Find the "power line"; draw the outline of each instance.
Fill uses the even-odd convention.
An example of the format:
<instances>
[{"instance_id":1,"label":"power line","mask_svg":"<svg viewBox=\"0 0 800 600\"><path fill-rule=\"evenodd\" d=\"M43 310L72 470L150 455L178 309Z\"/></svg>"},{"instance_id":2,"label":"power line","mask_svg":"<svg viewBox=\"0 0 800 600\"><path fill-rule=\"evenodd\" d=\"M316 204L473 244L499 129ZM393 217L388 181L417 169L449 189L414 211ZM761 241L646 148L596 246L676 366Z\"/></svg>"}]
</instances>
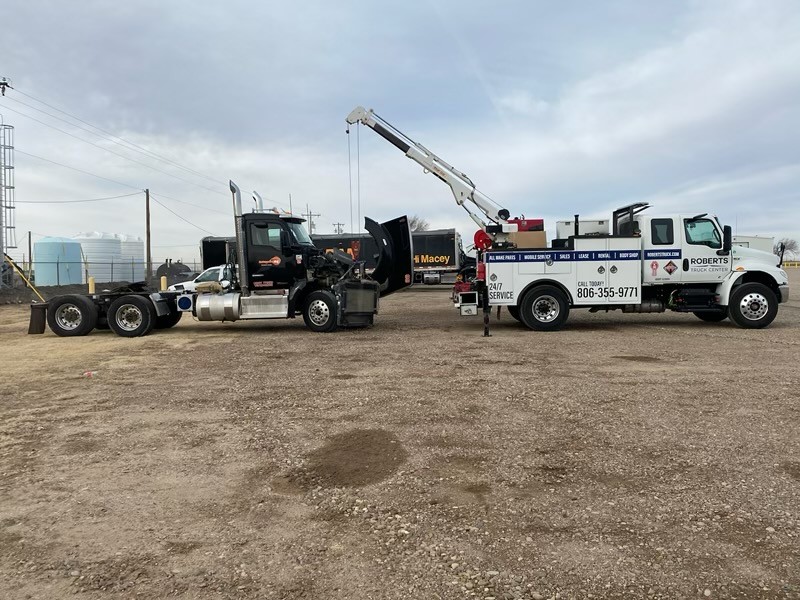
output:
<instances>
[{"instance_id":1,"label":"power line","mask_svg":"<svg viewBox=\"0 0 800 600\"><path fill-rule=\"evenodd\" d=\"M140 191L135 193L108 197L88 199L72 200L46 201L17 201L18 204L54 204L77 203L95 202L99 201L110 200L129 197L139 195Z\"/></svg>"},{"instance_id":2,"label":"power line","mask_svg":"<svg viewBox=\"0 0 800 600\"><path fill-rule=\"evenodd\" d=\"M223 214L227 216L231 214L231 213L195 204L182 200L173 197L162 193L157 194L162 198L166 198L174 201L180 203L220 214Z\"/></svg>"},{"instance_id":3,"label":"power line","mask_svg":"<svg viewBox=\"0 0 800 600\"><path fill-rule=\"evenodd\" d=\"M142 188L98 175L94 173L66 165L62 163L36 155L22 151L17 148L14 149L16 153L24 155L68 169L88 175L126 187L138 190Z\"/></svg>"},{"instance_id":4,"label":"power line","mask_svg":"<svg viewBox=\"0 0 800 600\"><path fill-rule=\"evenodd\" d=\"M225 183L205 174L194 170L162 155L160 155L144 147L112 133L81 118L22 91L15 89L17 93L22 95L50 108L103 133L110 137L112 142L119 144L115 139L125 143L133 150L172 164L190 173L216 183ZM62 119L43 110L9 97L13 101L21 104L73 126L78 127L95 135L100 135L91 131Z\"/></svg>"},{"instance_id":5,"label":"power line","mask_svg":"<svg viewBox=\"0 0 800 600\"><path fill-rule=\"evenodd\" d=\"M226 195L225 192L207 187L163 170L157 168L114 151L69 132L12 108L6 107L4 108L43 125L87 144L124 159L144 167L155 171L197 187L219 194Z\"/></svg>"},{"instance_id":6,"label":"power line","mask_svg":"<svg viewBox=\"0 0 800 600\"><path fill-rule=\"evenodd\" d=\"M207 230L193 223L164 204L158 200L151 194L150 197L153 201L161 206L174 215L188 224L210 235L215 235L214 233Z\"/></svg>"},{"instance_id":7,"label":"power line","mask_svg":"<svg viewBox=\"0 0 800 600\"><path fill-rule=\"evenodd\" d=\"M18 203L33 204L58 203L88 202L119 198L136 195L141 192L141 188L101 176L94 173L73 167L36 155L15 149L16 152L21 154L71 170L75 171L127 187L138 190L136 193L126 195L103 198L83 200L65 201L18 201ZM169 199L184 204L221 214L228 215L226 212L213 209L181 200L159 192L160 197Z\"/></svg>"}]
</instances>

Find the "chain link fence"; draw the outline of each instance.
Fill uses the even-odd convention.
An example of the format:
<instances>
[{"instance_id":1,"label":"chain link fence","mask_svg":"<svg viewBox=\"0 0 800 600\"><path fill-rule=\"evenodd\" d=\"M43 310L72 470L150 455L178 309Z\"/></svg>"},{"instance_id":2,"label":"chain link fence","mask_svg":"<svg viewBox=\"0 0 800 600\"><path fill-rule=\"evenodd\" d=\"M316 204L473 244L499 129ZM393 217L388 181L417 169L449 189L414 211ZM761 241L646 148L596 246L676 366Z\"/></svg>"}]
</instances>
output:
<instances>
[{"instance_id":1,"label":"chain link fence","mask_svg":"<svg viewBox=\"0 0 800 600\"><path fill-rule=\"evenodd\" d=\"M101 261L38 261L34 260L32 264L25 262L16 263L24 276L33 284L46 299L65 294L88 292L88 277L94 277L97 291L111 289L133 283L147 280L145 264L141 261L121 261L117 260ZM21 276L5 261L0 264L0 303L23 303L38 299ZM167 277L167 286L193 279L202 268L199 262L181 262L168 260L158 264L154 264L150 279L151 283L154 287L159 286L162 275Z\"/></svg>"}]
</instances>

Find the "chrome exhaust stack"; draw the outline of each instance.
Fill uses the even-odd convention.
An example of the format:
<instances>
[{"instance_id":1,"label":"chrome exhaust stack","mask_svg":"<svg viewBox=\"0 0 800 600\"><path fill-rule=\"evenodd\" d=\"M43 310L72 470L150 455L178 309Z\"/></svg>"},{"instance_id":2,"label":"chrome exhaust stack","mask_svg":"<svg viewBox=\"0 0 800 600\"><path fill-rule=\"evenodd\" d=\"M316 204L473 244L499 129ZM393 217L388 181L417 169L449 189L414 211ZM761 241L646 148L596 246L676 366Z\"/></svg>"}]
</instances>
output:
<instances>
[{"instance_id":1,"label":"chrome exhaust stack","mask_svg":"<svg viewBox=\"0 0 800 600\"><path fill-rule=\"evenodd\" d=\"M245 241L243 225L241 194L239 187L231 180L229 186L232 193L234 215L235 219L235 233L237 245L237 256L238 264L236 271L242 296L249 296L248 273L244 245Z\"/></svg>"}]
</instances>

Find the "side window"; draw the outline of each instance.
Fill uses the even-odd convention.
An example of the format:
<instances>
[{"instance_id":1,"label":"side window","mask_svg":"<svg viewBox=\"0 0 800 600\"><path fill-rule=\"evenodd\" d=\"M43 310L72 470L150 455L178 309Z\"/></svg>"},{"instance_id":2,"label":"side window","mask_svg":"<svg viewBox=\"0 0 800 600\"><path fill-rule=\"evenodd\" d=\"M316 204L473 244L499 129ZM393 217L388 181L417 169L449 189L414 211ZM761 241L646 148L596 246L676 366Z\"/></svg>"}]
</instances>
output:
<instances>
[{"instance_id":1,"label":"side window","mask_svg":"<svg viewBox=\"0 0 800 600\"><path fill-rule=\"evenodd\" d=\"M713 248L718 249L722 247L722 245L719 234L713 222L707 219L702 219L688 220L684 220L686 240L688 244L703 245Z\"/></svg>"},{"instance_id":2,"label":"side window","mask_svg":"<svg viewBox=\"0 0 800 600\"><path fill-rule=\"evenodd\" d=\"M674 245L673 219L653 219L651 222L651 241L653 245Z\"/></svg>"},{"instance_id":3,"label":"side window","mask_svg":"<svg viewBox=\"0 0 800 600\"><path fill-rule=\"evenodd\" d=\"M280 234L281 230L279 226L275 224L261 224L253 223L250 227L250 235L251 243L256 246L271 246L277 248L281 248L281 238Z\"/></svg>"}]
</instances>

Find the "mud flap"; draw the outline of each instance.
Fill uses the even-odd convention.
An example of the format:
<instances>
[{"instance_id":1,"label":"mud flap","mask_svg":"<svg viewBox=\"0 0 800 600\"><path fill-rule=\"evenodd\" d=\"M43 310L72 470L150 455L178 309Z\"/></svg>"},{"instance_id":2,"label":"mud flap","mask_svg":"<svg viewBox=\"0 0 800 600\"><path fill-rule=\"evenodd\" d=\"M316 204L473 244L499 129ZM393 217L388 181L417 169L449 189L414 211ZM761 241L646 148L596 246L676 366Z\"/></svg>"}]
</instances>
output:
<instances>
[{"instance_id":1,"label":"mud flap","mask_svg":"<svg viewBox=\"0 0 800 600\"><path fill-rule=\"evenodd\" d=\"M413 246L412 237L407 217L403 216L380 224L365 216L365 228L375 240L379 254L376 267L371 276L374 280L380 284L380 296L384 297L394 292L410 286L413 282Z\"/></svg>"},{"instance_id":2,"label":"mud flap","mask_svg":"<svg viewBox=\"0 0 800 600\"><path fill-rule=\"evenodd\" d=\"M46 324L46 317L48 305L47 303L36 303L30 305L31 311L28 334L42 334L45 332Z\"/></svg>"}]
</instances>

